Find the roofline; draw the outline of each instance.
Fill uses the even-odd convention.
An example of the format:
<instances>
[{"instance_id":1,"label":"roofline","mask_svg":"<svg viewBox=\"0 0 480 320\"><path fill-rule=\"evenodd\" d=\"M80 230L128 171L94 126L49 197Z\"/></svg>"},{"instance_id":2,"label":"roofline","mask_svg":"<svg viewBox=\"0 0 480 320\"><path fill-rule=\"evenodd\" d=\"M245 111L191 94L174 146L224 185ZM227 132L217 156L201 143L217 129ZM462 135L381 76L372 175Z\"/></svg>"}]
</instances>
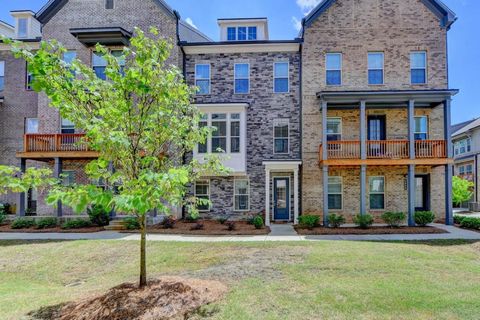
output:
<instances>
[{"instance_id":1,"label":"roofline","mask_svg":"<svg viewBox=\"0 0 480 320\"><path fill-rule=\"evenodd\" d=\"M285 52L296 53L300 52L301 42L297 40L277 41L266 40L264 41L256 41L234 42L214 42L194 43L180 42L179 44L186 54L215 54L224 53L226 54L231 53L256 53L279 52Z\"/></svg>"},{"instance_id":2,"label":"roofline","mask_svg":"<svg viewBox=\"0 0 480 320\"><path fill-rule=\"evenodd\" d=\"M196 33L200 36L206 39L213 41L211 38L198 29L190 25L190 24L183 20L179 19L179 23L180 23L191 30L191 31Z\"/></svg>"},{"instance_id":3,"label":"roofline","mask_svg":"<svg viewBox=\"0 0 480 320\"><path fill-rule=\"evenodd\" d=\"M297 38L293 40L267 40L245 41L225 41L213 42L215 41L209 42L186 42L184 41L180 42L180 45L185 47L204 46L233 46L238 45L236 46L247 45L254 45L277 44L298 44L302 43L302 39Z\"/></svg>"},{"instance_id":4,"label":"roofline","mask_svg":"<svg viewBox=\"0 0 480 320\"><path fill-rule=\"evenodd\" d=\"M480 127L480 123L477 125L465 131L461 131L466 127L472 123L480 119L478 118L476 119L464 126L459 129L453 133L452 134L452 138L454 137L458 137L466 134ZM468 122L467 120L466 122Z\"/></svg>"},{"instance_id":5,"label":"roofline","mask_svg":"<svg viewBox=\"0 0 480 320\"><path fill-rule=\"evenodd\" d=\"M29 9L24 9L26 10L11 10L10 13L20 13L24 12L33 13L31 14L35 15L35 12Z\"/></svg>"},{"instance_id":6,"label":"roofline","mask_svg":"<svg viewBox=\"0 0 480 320\"><path fill-rule=\"evenodd\" d=\"M22 39L15 39L13 40L21 42L30 43L41 42L42 38L40 37L36 37L38 38ZM0 42L0 44L3 44L4 43L1 39Z\"/></svg>"},{"instance_id":7,"label":"roofline","mask_svg":"<svg viewBox=\"0 0 480 320\"><path fill-rule=\"evenodd\" d=\"M13 29L14 29L16 28L12 25L2 20L0 20L0 24L2 24Z\"/></svg>"},{"instance_id":8,"label":"roofline","mask_svg":"<svg viewBox=\"0 0 480 320\"><path fill-rule=\"evenodd\" d=\"M266 17L259 17L247 18L243 17L245 18L220 18L216 20L219 21L228 21L245 20L268 20L268 18Z\"/></svg>"}]
</instances>

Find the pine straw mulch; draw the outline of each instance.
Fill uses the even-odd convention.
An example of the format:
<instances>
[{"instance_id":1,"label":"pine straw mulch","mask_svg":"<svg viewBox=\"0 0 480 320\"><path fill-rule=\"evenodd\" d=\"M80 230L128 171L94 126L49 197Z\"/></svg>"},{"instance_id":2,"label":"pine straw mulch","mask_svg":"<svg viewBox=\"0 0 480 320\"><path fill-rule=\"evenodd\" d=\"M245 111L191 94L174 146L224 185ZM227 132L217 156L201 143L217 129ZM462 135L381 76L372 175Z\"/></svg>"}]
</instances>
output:
<instances>
[{"instance_id":1,"label":"pine straw mulch","mask_svg":"<svg viewBox=\"0 0 480 320\"><path fill-rule=\"evenodd\" d=\"M8 225L0 225L0 233L94 233L104 231L106 230L102 227L94 226L86 228L74 229L63 229L60 227L44 229L36 229L35 227L23 229L13 229Z\"/></svg>"},{"instance_id":2,"label":"pine straw mulch","mask_svg":"<svg viewBox=\"0 0 480 320\"><path fill-rule=\"evenodd\" d=\"M216 301L222 298L227 292L227 287L218 281L212 281L174 277L163 277L157 280L150 281L147 287L139 289L138 285L129 283L123 284L109 290L106 294L78 302L74 302L43 308L28 314L33 319L46 320L137 320L184 319L202 306Z\"/></svg>"},{"instance_id":3,"label":"pine straw mulch","mask_svg":"<svg viewBox=\"0 0 480 320\"><path fill-rule=\"evenodd\" d=\"M448 232L442 229L437 228L433 227L401 227L397 228L385 227L371 227L367 229L363 229L352 227L329 228L319 227L312 229L307 229L296 226L295 229L299 235L368 235L391 234L443 234Z\"/></svg>"}]
</instances>

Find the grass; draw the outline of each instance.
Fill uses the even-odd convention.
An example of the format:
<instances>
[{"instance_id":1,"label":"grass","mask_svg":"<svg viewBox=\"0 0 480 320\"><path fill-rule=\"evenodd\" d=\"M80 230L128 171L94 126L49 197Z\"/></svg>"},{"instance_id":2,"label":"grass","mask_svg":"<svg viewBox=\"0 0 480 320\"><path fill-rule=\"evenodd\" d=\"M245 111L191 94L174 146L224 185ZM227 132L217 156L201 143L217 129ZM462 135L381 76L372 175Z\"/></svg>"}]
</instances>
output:
<instances>
[{"instance_id":1,"label":"grass","mask_svg":"<svg viewBox=\"0 0 480 320\"><path fill-rule=\"evenodd\" d=\"M480 243L457 241L437 241L433 242L337 242L281 243L172 243L150 242L148 246L148 269L150 278L168 274L216 279L226 282L231 290L224 300L203 308L195 318L202 319L458 319L478 319L480 306ZM28 312L44 306L80 299L90 295L102 293L107 289L126 281L136 281L138 243L123 241L24 242L0 242L0 313L3 319L19 319Z\"/></svg>"}]
</instances>

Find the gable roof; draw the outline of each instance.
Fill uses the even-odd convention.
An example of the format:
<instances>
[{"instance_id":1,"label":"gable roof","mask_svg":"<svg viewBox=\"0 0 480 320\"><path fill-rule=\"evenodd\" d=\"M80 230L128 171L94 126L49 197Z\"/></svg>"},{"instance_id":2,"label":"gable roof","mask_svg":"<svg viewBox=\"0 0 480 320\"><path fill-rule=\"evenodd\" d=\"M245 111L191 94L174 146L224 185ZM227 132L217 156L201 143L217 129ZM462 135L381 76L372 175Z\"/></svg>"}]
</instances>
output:
<instances>
[{"instance_id":1,"label":"gable roof","mask_svg":"<svg viewBox=\"0 0 480 320\"><path fill-rule=\"evenodd\" d=\"M452 24L457 20L456 14L445 5L442 1L438 0L420 0L439 18L441 22L441 26L449 29ZM321 0L319 4L304 18L302 22L303 28L311 26L313 22L333 4L337 0Z\"/></svg>"},{"instance_id":2,"label":"gable roof","mask_svg":"<svg viewBox=\"0 0 480 320\"><path fill-rule=\"evenodd\" d=\"M455 128L458 130L453 131L452 137L458 136L465 133L478 127L480 127L480 118L478 118L467 122L469 121L460 124L456 126L464 125L459 128Z\"/></svg>"},{"instance_id":3,"label":"gable roof","mask_svg":"<svg viewBox=\"0 0 480 320\"><path fill-rule=\"evenodd\" d=\"M191 43L206 42L211 42L212 40L207 36L199 30L195 28L186 22L180 19L179 24L179 35L180 41L183 41Z\"/></svg>"}]
</instances>

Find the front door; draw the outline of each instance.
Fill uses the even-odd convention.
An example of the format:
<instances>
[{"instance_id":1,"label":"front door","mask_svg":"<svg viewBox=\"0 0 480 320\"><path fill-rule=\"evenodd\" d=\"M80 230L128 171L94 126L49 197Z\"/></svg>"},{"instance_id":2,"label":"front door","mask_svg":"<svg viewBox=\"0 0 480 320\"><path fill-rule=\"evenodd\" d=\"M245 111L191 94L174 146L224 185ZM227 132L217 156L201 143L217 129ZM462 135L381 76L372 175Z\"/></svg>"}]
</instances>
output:
<instances>
[{"instance_id":1,"label":"front door","mask_svg":"<svg viewBox=\"0 0 480 320\"><path fill-rule=\"evenodd\" d=\"M368 141L382 141L386 140L386 116L368 116ZM380 143L369 143L368 151L370 156L376 157L381 156L385 153L384 144Z\"/></svg>"},{"instance_id":2,"label":"front door","mask_svg":"<svg viewBox=\"0 0 480 320\"><path fill-rule=\"evenodd\" d=\"M429 177L426 175L422 175L420 176L416 176L415 179L415 210L418 211L428 211L430 206L429 205Z\"/></svg>"},{"instance_id":3,"label":"front door","mask_svg":"<svg viewBox=\"0 0 480 320\"><path fill-rule=\"evenodd\" d=\"M290 195L289 184L290 178L274 178L273 189L274 187L274 220L279 221L289 221L290 217Z\"/></svg>"}]
</instances>

